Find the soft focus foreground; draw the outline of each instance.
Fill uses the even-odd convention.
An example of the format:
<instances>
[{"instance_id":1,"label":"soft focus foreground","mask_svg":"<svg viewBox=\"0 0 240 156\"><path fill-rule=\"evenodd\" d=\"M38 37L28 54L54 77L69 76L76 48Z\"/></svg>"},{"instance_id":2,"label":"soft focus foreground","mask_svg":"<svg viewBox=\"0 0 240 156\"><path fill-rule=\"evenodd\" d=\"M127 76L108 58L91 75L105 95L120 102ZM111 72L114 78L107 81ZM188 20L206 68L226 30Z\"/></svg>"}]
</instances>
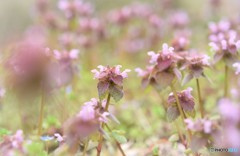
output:
<instances>
[{"instance_id":1,"label":"soft focus foreground","mask_svg":"<svg viewBox=\"0 0 240 156\"><path fill-rule=\"evenodd\" d=\"M15 1L0 1L1 16L0 33L0 64L0 156L71 156L75 155L120 156L205 156L212 155L227 156L240 156L240 61L239 57L240 47L240 0L208 0L198 1L180 0L118 1L114 2L109 0L96 1L78 0L43 0Z\"/></svg>"}]
</instances>

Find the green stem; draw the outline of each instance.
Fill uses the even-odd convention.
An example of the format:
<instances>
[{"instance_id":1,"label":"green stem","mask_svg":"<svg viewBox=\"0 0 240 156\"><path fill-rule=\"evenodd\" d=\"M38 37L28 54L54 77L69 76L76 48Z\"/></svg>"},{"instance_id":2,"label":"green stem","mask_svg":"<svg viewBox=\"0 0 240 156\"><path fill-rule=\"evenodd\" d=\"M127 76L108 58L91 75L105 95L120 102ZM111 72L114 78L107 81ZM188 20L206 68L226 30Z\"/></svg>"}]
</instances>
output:
<instances>
[{"instance_id":1,"label":"green stem","mask_svg":"<svg viewBox=\"0 0 240 156\"><path fill-rule=\"evenodd\" d=\"M85 156L86 154L89 142L89 138L88 138L85 144L83 154L82 156Z\"/></svg>"},{"instance_id":2,"label":"green stem","mask_svg":"<svg viewBox=\"0 0 240 156\"><path fill-rule=\"evenodd\" d=\"M122 155L122 156L126 156L126 155L123 150L120 143L114 138L116 144ZM112 132L111 128L106 124L105 124L107 128L110 132Z\"/></svg>"},{"instance_id":3,"label":"green stem","mask_svg":"<svg viewBox=\"0 0 240 156\"><path fill-rule=\"evenodd\" d=\"M200 87L200 83L198 77L196 80L198 94L199 108L200 108L201 118L204 118L204 109L201 96Z\"/></svg>"},{"instance_id":4,"label":"green stem","mask_svg":"<svg viewBox=\"0 0 240 156\"><path fill-rule=\"evenodd\" d=\"M103 140L103 136L101 133L100 136L97 148L97 156L100 156L102 148ZM105 112L109 110L108 109L110 104L110 97L111 97L109 92L107 99L106 105L104 110ZM101 126L103 129L105 125L105 123L102 123Z\"/></svg>"},{"instance_id":5,"label":"green stem","mask_svg":"<svg viewBox=\"0 0 240 156\"><path fill-rule=\"evenodd\" d=\"M228 95L228 67L229 66L225 65L225 78L224 91L224 97L227 97Z\"/></svg>"},{"instance_id":6,"label":"green stem","mask_svg":"<svg viewBox=\"0 0 240 156\"><path fill-rule=\"evenodd\" d=\"M170 86L172 90L177 103L177 106L180 113L181 119L182 122L184 126L186 125L184 121L185 118L186 120L186 115L184 113L180 104L178 96L175 88L174 87L173 83L172 82ZM191 142L191 139L192 135L190 130L187 130L187 133L188 141Z\"/></svg>"},{"instance_id":7,"label":"green stem","mask_svg":"<svg viewBox=\"0 0 240 156\"><path fill-rule=\"evenodd\" d=\"M38 135L41 136L42 134L42 127L44 112L45 99L45 95L43 89L42 91L41 102L40 111L38 125Z\"/></svg>"}]
</instances>

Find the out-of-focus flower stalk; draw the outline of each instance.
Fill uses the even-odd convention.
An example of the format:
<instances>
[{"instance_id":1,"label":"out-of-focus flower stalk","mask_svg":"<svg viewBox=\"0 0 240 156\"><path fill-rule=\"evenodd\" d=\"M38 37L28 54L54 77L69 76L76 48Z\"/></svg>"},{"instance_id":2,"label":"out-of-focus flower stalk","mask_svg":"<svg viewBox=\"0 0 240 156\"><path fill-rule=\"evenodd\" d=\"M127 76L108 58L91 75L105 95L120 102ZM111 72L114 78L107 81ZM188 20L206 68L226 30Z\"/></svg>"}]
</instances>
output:
<instances>
[{"instance_id":1,"label":"out-of-focus flower stalk","mask_svg":"<svg viewBox=\"0 0 240 156\"><path fill-rule=\"evenodd\" d=\"M202 118L204 118L204 109L202 101L201 93L200 88L200 83L198 78L196 78L197 89L198 95L199 106L201 117Z\"/></svg>"},{"instance_id":2,"label":"out-of-focus flower stalk","mask_svg":"<svg viewBox=\"0 0 240 156\"><path fill-rule=\"evenodd\" d=\"M228 67L229 66L225 65L225 76L224 89L224 97L227 97L228 95Z\"/></svg>"},{"instance_id":3,"label":"out-of-focus flower stalk","mask_svg":"<svg viewBox=\"0 0 240 156\"><path fill-rule=\"evenodd\" d=\"M179 110L183 125L185 126L184 119L186 119L186 115L184 113L180 104L178 96L175 88L173 83L172 82L170 86L176 100L178 110ZM192 135L190 130L187 130L187 135L188 141L190 144L191 140Z\"/></svg>"},{"instance_id":4,"label":"out-of-focus flower stalk","mask_svg":"<svg viewBox=\"0 0 240 156\"><path fill-rule=\"evenodd\" d=\"M44 116L44 112L45 98L45 94L42 88L41 102L40 107L39 119L38 124L38 135L41 136L42 134L42 125Z\"/></svg>"},{"instance_id":5,"label":"out-of-focus flower stalk","mask_svg":"<svg viewBox=\"0 0 240 156\"><path fill-rule=\"evenodd\" d=\"M126 155L123 150L119 142L114 138L116 144L120 151L123 156L127 156ZM111 132L112 132L112 129L106 124L105 124L107 129Z\"/></svg>"},{"instance_id":6,"label":"out-of-focus flower stalk","mask_svg":"<svg viewBox=\"0 0 240 156\"><path fill-rule=\"evenodd\" d=\"M100 156L102 148L103 140L103 136L101 133L100 136L97 148L97 156ZM110 97L111 99L110 92L107 97L107 100L106 105L104 111L104 112L108 112L108 108L110 103ZM104 129L105 124L104 121L101 125L102 129Z\"/></svg>"}]
</instances>

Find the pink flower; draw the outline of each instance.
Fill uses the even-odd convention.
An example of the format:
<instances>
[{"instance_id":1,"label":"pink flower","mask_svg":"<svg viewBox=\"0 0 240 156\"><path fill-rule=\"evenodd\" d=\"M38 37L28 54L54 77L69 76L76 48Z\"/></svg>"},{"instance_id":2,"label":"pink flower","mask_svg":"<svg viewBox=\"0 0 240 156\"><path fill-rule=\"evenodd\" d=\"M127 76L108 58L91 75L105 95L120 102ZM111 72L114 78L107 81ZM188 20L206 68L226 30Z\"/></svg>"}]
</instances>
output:
<instances>
[{"instance_id":1,"label":"pink flower","mask_svg":"<svg viewBox=\"0 0 240 156\"><path fill-rule=\"evenodd\" d=\"M193 111L194 109L195 101L194 103L194 98L191 94L192 90L193 89L189 87L188 89L187 87L187 89L180 92L177 92L177 94L180 104L184 111ZM172 106L176 106L176 102L177 102L174 95L172 94L174 93L170 93L168 99L168 103L170 107Z\"/></svg>"},{"instance_id":2,"label":"pink flower","mask_svg":"<svg viewBox=\"0 0 240 156\"><path fill-rule=\"evenodd\" d=\"M157 60L159 56L159 54L154 53L156 52L151 51L147 53L149 54L147 55L151 56L151 58L149 62L149 63L153 64L157 63Z\"/></svg>"},{"instance_id":3,"label":"pink flower","mask_svg":"<svg viewBox=\"0 0 240 156\"><path fill-rule=\"evenodd\" d=\"M213 121L205 119L199 119L195 121L192 121L194 120L187 118L189 119L185 119L185 123L187 124L187 128L190 130L195 131L193 132L198 132L206 134L209 134L213 132L214 130L214 126L215 122L214 124Z\"/></svg>"},{"instance_id":4,"label":"pink flower","mask_svg":"<svg viewBox=\"0 0 240 156\"><path fill-rule=\"evenodd\" d=\"M93 106L89 105L84 105L78 115L83 121L89 121L94 119L95 117L95 111Z\"/></svg>"},{"instance_id":5,"label":"pink flower","mask_svg":"<svg viewBox=\"0 0 240 156\"><path fill-rule=\"evenodd\" d=\"M95 69L90 72L94 73L94 79L98 79L99 80L98 84L98 88L99 98L102 99L106 97L107 93L109 93L114 99L116 101L120 100L123 96L123 89L122 91L123 85L123 79L126 78L127 78L128 74L127 73L131 71L128 69L127 69L122 72L120 70L122 66L120 65L114 66L116 67L111 67L107 66L107 67L100 65L98 66L99 70L99 71Z\"/></svg>"},{"instance_id":6,"label":"pink flower","mask_svg":"<svg viewBox=\"0 0 240 156\"><path fill-rule=\"evenodd\" d=\"M233 66L235 68L236 68L235 74L238 75L240 72L240 63L236 62L238 63L234 63Z\"/></svg>"}]
</instances>

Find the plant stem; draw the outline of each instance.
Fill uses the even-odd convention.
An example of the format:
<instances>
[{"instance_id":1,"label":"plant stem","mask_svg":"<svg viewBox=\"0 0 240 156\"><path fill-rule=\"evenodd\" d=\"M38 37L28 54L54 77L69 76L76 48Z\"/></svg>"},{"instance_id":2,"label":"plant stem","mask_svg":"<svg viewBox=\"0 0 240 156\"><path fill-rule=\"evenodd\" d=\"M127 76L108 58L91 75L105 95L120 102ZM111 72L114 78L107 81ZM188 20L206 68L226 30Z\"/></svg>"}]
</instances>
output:
<instances>
[{"instance_id":1,"label":"plant stem","mask_svg":"<svg viewBox=\"0 0 240 156\"><path fill-rule=\"evenodd\" d=\"M40 112L39 116L38 129L38 135L41 136L42 134L42 127L44 112L45 99L45 95L43 89L42 92L41 101Z\"/></svg>"},{"instance_id":2,"label":"plant stem","mask_svg":"<svg viewBox=\"0 0 240 156\"><path fill-rule=\"evenodd\" d=\"M177 132L183 145L185 145L186 146L183 135L182 135L181 131L177 122L176 121L174 122L177 130Z\"/></svg>"},{"instance_id":3,"label":"plant stem","mask_svg":"<svg viewBox=\"0 0 240 156\"><path fill-rule=\"evenodd\" d=\"M178 96L173 84L172 82L170 86L172 90L177 103L178 110L179 110L183 125L185 126L186 125L184 121L184 120L186 117L186 115L184 113L180 104ZM191 140L192 135L190 130L187 130L187 135L189 143Z\"/></svg>"},{"instance_id":4,"label":"plant stem","mask_svg":"<svg viewBox=\"0 0 240 156\"><path fill-rule=\"evenodd\" d=\"M123 150L120 143L114 138L116 144L122 155L122 156L126 156L126 155ZM110 132L112 132L111 128L106 124L105 124L107 128Z\"/></svg>"},{"instance_id":5,"label":"plant stem","mask_svg":"<svg viewBox=\"0 0 240 156\"><path fill-rule=\"evenodd\" d=\"M97 156L100 156L102 148L103 140L103 136L101 133L100 136L97 148ZM110 102L110 97L111 97L109 92L107 99L106 105L104 110L105 112L108 111L109 106ZM105 124L106 123L101 123L101 127L104 128Z\"/></svg>"},{"instance_id":6,"label":"plant stem","mask_svg":"<svg viewBox=\"0 0 240 156\"><path fill-rule=\"evenodd\" d=\"M204 110L201 96L200 87L199 79L198 78L196 79L197 87L198 95L199 105L201 116L201 118L204 118Z\"/></svg>"},{"instance_id":7,"label":"plant stem","mask_svg":"<svg viewBox=\"0 0 240 156\"><path fill-rule=\"evenodd\" d=\"M228 95L228 67L229 66L225 65L225 78L224 91L224 97L227 97Z\"/></svg>"},{"instance_id":8,"label":"plant stem","mask_svg":"<svg viewBox=\"0 0 240 156\"><path fill-rule=\"evenodd\" d=\"M86 154L89 142L89 138L88 137L84 147L83 155L81 156L85 156Z\"/></svg>"}]
</instances>

